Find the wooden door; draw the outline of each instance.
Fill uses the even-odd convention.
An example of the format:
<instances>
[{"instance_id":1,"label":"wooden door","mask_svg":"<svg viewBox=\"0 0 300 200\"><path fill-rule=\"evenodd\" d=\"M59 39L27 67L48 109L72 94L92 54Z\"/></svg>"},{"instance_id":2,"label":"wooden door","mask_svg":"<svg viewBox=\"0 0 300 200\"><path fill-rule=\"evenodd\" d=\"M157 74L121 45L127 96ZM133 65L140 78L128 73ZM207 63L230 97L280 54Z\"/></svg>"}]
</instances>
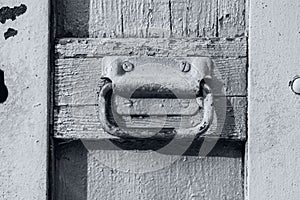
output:
<instances>
[{"instance_id":1,"label":"wooden door","mask_svg":"<svg viewBox=\"0 0 300 200\"><path fill-rule=\"evenodd\" d=\"M246 136L247 90L247 67L246 4L244 0L149 0L92 0L76 1L64 0L54 2L55 21L53 25L56 30L53 63L53 107L53 151L51 188L54 199L222 199L244 199L244 152ZM98 115L98 95L101 88L102 59L107 56L149 57L147 58L206 57L212 59L214 66L213 80L217 88L214 92L217 117L213 122L218 131L209 130L203 135L187 144L180 141L176 143L176 147L161 154L156 152L169 145L170 141L150 140L130 140L115 138L103 130ZM150 123L160 123L153 119L137 118L133 123L140 127ZM171 126L177 123L176 118L169 118ZM200 149L206 145L210 148L206 152ZM182 148L182 151L175 151Z\"/></svg>"},{"instance_id":2,"label":"wooden door","mask_svg":"<svg viewBox=\"0 0 300 200\"><path fill-rule=\"evenodd\" d=\"M177 0L162 1L154 0L108 0L104 1L72 0L52 1L51 10L53 11L49 19L49 1L43 0L3 0L0 10L1 27L0 50L0 199L202 199L298 199L300 178L298 173L299 163L299 96L292 91L289 85L295 75L299 75L299 0L256 0L248 1L249 7L242 1L212 0ZM218 78L222 77L226 84L226 97L230 106L226 108L228 117L221 136L210 153L202 155L196 150L183 155L172 155L172 151L158 158L154 151L119 149L116 139L112 149L106 139L112 139L102 131L94 112L97 105L93 100L99 89L95 84L101 74L98 69L98 64L104 56L118 54L168 57L177 56L206 56L212 58L220 72ZM212 138L211 132L196 142L198 145ZM248 13L250 18L249 25L249 40L246 33ZM49 21L51 21L51 31L56 30L49 41ZM128 145L137 149L135 141ZM248 115L245 117L247 103L249 104ZM156 147L154 144L147 141L148 146ZM245 81L248 72L249 82ZM245 146L246 132L248 141ZM49 44L55 44L51 47L49 52ZM218 93L216 100L222 96Z\"/></svg>"}]
</instances>

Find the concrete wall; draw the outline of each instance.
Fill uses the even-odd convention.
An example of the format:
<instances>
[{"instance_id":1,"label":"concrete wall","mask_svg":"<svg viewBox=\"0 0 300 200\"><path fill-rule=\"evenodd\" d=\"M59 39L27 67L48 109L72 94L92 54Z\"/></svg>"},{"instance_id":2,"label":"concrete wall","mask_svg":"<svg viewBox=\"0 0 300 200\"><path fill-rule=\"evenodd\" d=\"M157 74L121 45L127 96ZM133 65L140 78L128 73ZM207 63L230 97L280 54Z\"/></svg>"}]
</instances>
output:
<instances>
[{"instance_id":1,"label":"concrete wall","mask_svg":"<svg viewBox=\"0 0 300 200\"><path fill-rule=\"evenodd\" d=\"M300 139L299 135L300 131L300 96L293 93L289 87L289 82L295 75L300 74L300 69L299 65L300 61L300 0L250 0L250 69L249 74L250 78L249 87L249 126L248 149L248 191L249 199L279 200L284 199L294 200L299 199L300 191L300 175L299 171L300 165L300 149L299 147Z\"/></svg>"},{"instance_id":2,"label":"concrete wall","mask_svg":"<svg viewBox=\"0 0 300 200\"><path fill-rule=\"evenodd\" d=\"M4 73L4 80L8 90L8 97L0 106L0 199L6 199L31 200L35 199L40 200L46 199L47 175L46 171L47 163L47 94L48 60L48 0L1 0L0 7L0 68ZM1 87L1 97L5 90Z\"/></svg>"}]
</instances>

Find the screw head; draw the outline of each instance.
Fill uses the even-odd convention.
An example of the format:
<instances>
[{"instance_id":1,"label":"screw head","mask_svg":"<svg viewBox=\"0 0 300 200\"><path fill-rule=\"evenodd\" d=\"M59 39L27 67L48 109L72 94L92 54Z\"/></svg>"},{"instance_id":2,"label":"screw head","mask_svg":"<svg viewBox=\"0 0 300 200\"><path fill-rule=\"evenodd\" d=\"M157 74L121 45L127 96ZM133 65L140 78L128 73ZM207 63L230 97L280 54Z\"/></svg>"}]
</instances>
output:
<instances>
[{"instance_id":1,"label":"screw head","mask_svg":"<svg viewBox=\"0 0 300 200\"><path fill-rule=\"evenodd\" d=\"M187 61L183 61L180 66L180 70L185 73L189 72L191 68L191 64L188 62Z\"/></svg>"},{"instance_id":2,"label":"screw head","mask_svg":"<svg viewBox=\"0 0 300 200\"><path fill-rule=\"evenodd\" d=\"M133 70L134 69L134 65L131 63L127 61L126 61L122 63L122 68L125 72L129 72Z\"/></svg>"},{"instance_id":3,"label":"screw head","mask_svg":"<svg viewBox=\"0 0 300 200\"><path fill-rule=\"evenodd\" d=\"M290 82L290 84L292 91L296 94L300 95L300 76L295 76L297 77L294 77L293 81Z\"/></svg>"}]
</instances>

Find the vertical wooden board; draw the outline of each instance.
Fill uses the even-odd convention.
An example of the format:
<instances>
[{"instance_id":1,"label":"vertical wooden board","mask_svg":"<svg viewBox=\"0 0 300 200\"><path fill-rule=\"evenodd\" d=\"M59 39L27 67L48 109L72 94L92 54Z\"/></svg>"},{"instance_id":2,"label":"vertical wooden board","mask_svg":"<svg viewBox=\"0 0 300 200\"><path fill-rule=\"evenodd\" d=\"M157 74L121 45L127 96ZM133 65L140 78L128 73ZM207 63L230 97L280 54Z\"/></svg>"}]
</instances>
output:
<instances>
[{"instance_id":1,"label":"vertical wooden board","mask_svg":"<svg viewBox=\"0 0 300 200\"><path fill-rule=\"evenodd\" d=\"M168 37L170 34L170 23L169 0L102 0L101 1L95 0L91 0L91 7L89 27L90 37L160 37Z\"/></svg>"},{"instance_id":2,"label":"vertical wooden board","mask_svg":"<svg viewBox=\"0 0 300 200\"><path fill-rule=\"evenodd\" d=\"M124 37L168 37L170 34L170 21L169 0L123 0L123 19Z\"/></svg>"},{"instance_id":3,"label":"vertical wooden board","mask_svg":"<svg viewBox=\"0 0 300 200\"><path fill-rule=\"evenodd\" d=\"M148 29L150 24L150 17L152 14L153 9L151 7L151 2L146 0L123 0L122 13L122 18L123 36L126 37L147 37L148 33Z\"/></svg>"},{"instance_id":4,"label":"vertical wooden board","mask_svg":"<svg viewBox=\"0 0 300 200\"><path fill-rule=\"evenodd\" d=\"M171 18L172 32L172 36L177 37L216 37L216 31L217 26L216 22L217 16L217 0L171 0Z\"/></svg>"},{"instance_id":5,"label":"vertical wooden board","mask_svg":"<svg viewBox=\"0 0 300 200\"><path fill-rule=\"evenodd\" d=\"M56 29L57 31L56 36L61 38L64 37L88 37L89 35L89 20L90 4L90 0L59 0L55 1L56 5L55 4L56 12Z\"/></svg>"},{"instance_id":6,"label":"vertical wooden board","mask_svg":"<svg viewBox=\"0 0 300 200\"><path fill-rule=\"evenodd\" d=\"M239 200L243 199L243 176L242 172L243 164L241 157L198 157L167 155L159 155L154 152L145 152L141 151L137 152L127 151L93 150L88 152L88 178L87 199L130 199L134 200L143 199L162 199L166 200L181 199L234 199ZM233 156L236 153L231 152Z\"/></svg>"},{"instance_id":7,"label":"vertical wooden board","mask_svg":"<svg viewBox=\"0 0 300 200\"><path fill-rule=\"evenodd\" d=\"M153 151L148 151L122 150L109 141L97 142L77 141L63 141L61 140L56 142L57 147L56 152L56 193L55 200L99 199L103 200L118 199L130 199L134 200L143 199L163 199L167 200L180 199L234 199L238 200L243 199L243 167L242 154L240 150L241 146L231 147L221 144L207 157L160 154Z\"/></svg>"},{"instance_id":8,"label":"vertical wooden board","mask_svg":"<svg viewBox=\"0 0 300 200\"><path fill-rule=\"evenodd\" d=\"M245 0L218 0L218 37L231 37L241 36L245 35L246 27L246 21L245 17L246 9L246 4Z\"/></svg>"},{"instance_id":9,"label":"vertical wooden board","mask_svg":"<svg viewBox=\"0 0 300 200\"><path fill-rule=\"evenodd\" d=\"M55 200L86 200L87 192L87 151L81 142L77 141L71 142L65 141L65 142L61 141L56 143L55 150L55 168L54 172L55 174L54 185L53 196Z\"/></svg>"},{"instance_id":10,"label":"vertical wooden board","mask_svg":"<svg viewBox=\"0 0 300 200\"><path fill-rule=\"evenodd\" d=\"M1 0L1 6L0 19L8 19L0 27L0 70L4 72L4 81L1 76L0 89L0 135L0 199L30 199L47 200L47 171L48 119L47 113L48 105L47 96L48 98L48 56L49 42L48 37L49 33L48 29L49 25L49 1L45 0ZM14 37L11 35L5 39L4 35L10 27L16 30ZM8 95L7 99L3 99L3 95L5 91L2 80L8 90ZM16 11L11 11L14 6L19 14L13 22L12 19ZM8 9L6 13L1 11Z\"/></svg>"},{"instance_id":11,"label":"vertical wooden board","mask_svg":"<svg viewBox=\"0 0 300 200\"><path fill-rule=\"evenodd\" d=\"M94 38L98 37L102 38L111 37L123 37L123 25L122 4L122 0L91 0L90 2L90 6L89 29L89 37L94 37Z\"/></svg>"},{"instance_id":12,"label":"vertical wooden board","mask_svg":"<svg viewBox=\"0 0 300 200\"><path fill-rule=\"evenodd\" d=\"M250 78L249 85L249 126L247 166L248 180L248 198L269 200L280 199L299 199L300 184L300 149L299 147L300 139L299 135L300 131L300 96L294 94L288 86L295 75L300 75L300 69L299 65L300 61L300 26L299 22L300 18L300 0L251 0L250 5L250 49L249 53L250 63L249 74Z\"/></svg>"}]
</instances>

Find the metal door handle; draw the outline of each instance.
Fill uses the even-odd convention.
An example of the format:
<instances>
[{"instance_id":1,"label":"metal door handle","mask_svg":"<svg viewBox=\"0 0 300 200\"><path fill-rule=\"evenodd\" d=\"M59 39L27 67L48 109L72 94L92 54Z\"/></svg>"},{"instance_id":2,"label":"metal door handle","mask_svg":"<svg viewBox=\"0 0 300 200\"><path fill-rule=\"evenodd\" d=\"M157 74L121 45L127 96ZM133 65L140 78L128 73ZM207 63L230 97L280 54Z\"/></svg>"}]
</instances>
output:
<instances>
[{"instance_id":1,"label":"metal door handle","mask_svg":"<svg viewBox=\"0 0 300 200\"><path fill-rule=\"evenodd\" d=\"M203 134L208 130L212 123L214 114L213 97L210 87L205 83L200 87L203 88L203 93L205 93L205 98L197 97L196 99L199 106L200 107L204 106L204 115L203 119L201 123L195 127L188 129L184 129L174 130L167 135L172 136L179 133L178 137L195 137ZM102 88L99 94L99 118L103 128L105 131L112 135L123 138L134 138L133 134L128 131L122 129L110 123L108 119L107 102L107 97L109 92L112 92L112 83L106 83Z\"/></svg>"},{"instance_id":2,"label":"metal door handle","mask_svg":"<svg viewBox=\"0 0 300 200\"><path fill-rule=\"evenodd\" d=\"M209 85L203 81L205 77L210 76L209 71L203 63L206 63L207 60L204 61L197 71L201 75L198 80L193 80L193 83L198 83L198 86L193 86L193 89L189 88L185 90L185 88L181 85L182 88L177 88L179 91L186 92L187 97L190 93L187 92L195 91L195 87L199 89L198 94L196 97L196 101L199 107L200 108L204 108L203 114L203 118L200 124L194 127L186 129L179 128L166 131L162 134L159 134L153 137L160 137L164 138L173 137L176 135L177 138L187 138L196 137L201 135L205 133L210 127L212 123L214 115L213 96L212 91ZM101 88L99 94L99 119L102 126L105 131L114 136L122 138L138 138L139 136L130 130L126 130L117 126L109 121L108 116L108 94L115 92L119 94L124 94L124 91L128 92L133 84L138 84L134 82L138 79L132 79L132 82L128 83L126 86L118 84L118 77L120 73L120 69L114 69L108 68L104 63L104 73L110 73L109 75L103 76L104 85ZM138 130L141 134L142 138L146 138L154 136L151 134L147 135L147 130ZM126 62L125 70L123 65L123 71L127 72L133 70L133 66L127 63ZM141 80L144 81L141 78L138 83L140 84ZM117 72L113 75L112 71ZM111 79L116 81L112 83ZM116 90L112 89L116 87ZM122 83L124 84L124 79ZM201 95L199 98L199 93ZM142 73L141 71L138 73Z\"/></svg>"}]
</instances>

